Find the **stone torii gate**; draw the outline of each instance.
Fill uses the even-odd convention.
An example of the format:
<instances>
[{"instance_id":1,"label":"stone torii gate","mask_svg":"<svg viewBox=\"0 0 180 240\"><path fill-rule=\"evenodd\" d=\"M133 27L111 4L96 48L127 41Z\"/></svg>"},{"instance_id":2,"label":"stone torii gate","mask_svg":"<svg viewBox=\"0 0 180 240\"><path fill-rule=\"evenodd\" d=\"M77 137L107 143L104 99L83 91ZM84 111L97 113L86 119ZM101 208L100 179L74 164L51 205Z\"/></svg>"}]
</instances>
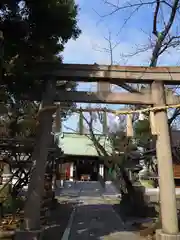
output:
<instances>
[{"instance_id":1,"label":"stone torii gate","mask_svg":"<svg viewBox=\"0 0 180 240\"><path fill-rule=\"evenodd\" d=\"M52 123L52 115L56 108L55 106L52 106L53 102L79 102L129 104L148 105L161 108L155 111L155 119L157 134L156 150L158 162L161 205L162 231L157 233L157 239L180 239L177 215L175 189L173 174L171 147L170 141L168 121L166 109L166 105L176 104L180 103L179 96L174 96L171 92L166 94L164 86L167 84L176 85L180 84L180 67L158 67L154 68L146 67L127 67L98 65L70 64L56 64L52 63L52 69L50 62L41 64L37 65L38 70L32 69L32 77L39 77L47 79L46 89L42 97L34 96L28 96L28 98L32 97L33 100L38 100L42 101L42 109L53 111L48 114L46 111L42 111L39 117L42 132L39 143L36 147L35 152L37 155L35 159L39 159L36 164L36 169L32 183L29 188L30 188L29 202L26 206L28 217L26 217L28 229L38 229L39 225L39 210L41 196L33 193L42 192L43 181L38 181L43 178L44 174L43 165L45 165L47 155L48 137L50 135ZM84 92L58 91L58 87L59 81L65 81L88 82L103 82L107 84L100 87L98 92L90 93ZM149 90L142 91L137 93L130 93L110 92L108 88L109 84L115 84L123 87L127 83L134 83L149 84ZM30 203L36 205L32 210Z\"/></svg>"},{"instance_id":2,"label":"stone torii gate","mask_svg":"<svg viewBox=\"0 0 180 240\"><path fill-rule=\"evenodd\" d=\"M121 86L125 83L133 83L148 84L150 85L149 90L142 91L138 93L126 93L98 92L94 93L80 92L58 92L56 96L56 100L62 102L68 101L77 102L115 103L118 104L135 104L150 105L156 107L163 107L159 110L155 111L155 120L157 132L156 150L158 163L159 174L161 218L162 218L162 231L157 233L157 239L180 239L178 224L175 190L173 172L171 147L168 123L167 113L164 107L168 105L180 103L179 97L165 91L164 85L170 84L171 85L175 85L180 84L180 67L157 67L153 68L147 67L132 67L89 65L83 65L63 64L55 71L50 74L57 78L55 79L62 80L89 82L106 82L110 84L115 84Z\"/></svg>"}]
</instances>

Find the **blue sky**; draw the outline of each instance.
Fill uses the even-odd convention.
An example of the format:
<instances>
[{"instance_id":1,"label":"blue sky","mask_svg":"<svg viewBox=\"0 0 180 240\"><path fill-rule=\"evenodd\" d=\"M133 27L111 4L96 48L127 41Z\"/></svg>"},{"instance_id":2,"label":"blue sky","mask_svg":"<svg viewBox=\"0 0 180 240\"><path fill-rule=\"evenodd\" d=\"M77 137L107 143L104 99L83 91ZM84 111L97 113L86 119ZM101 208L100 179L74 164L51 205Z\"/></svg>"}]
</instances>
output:
<instances>
[{"instance_id":1,"label":"blue sky","mask_svg":"<svg viewBox=\"0 0 180 240\"><path fill-rule=\"evenodd\" d=\"M128 58L123 55L128 55L133 53L142 46L149 44L149 36L152 36L152 25L153 11L152 6L147 6L134 13L130 19L124 24L131 14L133 10L123 10L113 15L105 17L100 17L108 14L113 8L103 3L103 0L76 0L80 8L78 19L79 19L79 26L82 31L82 33L76 41L71 40L66 44L63 56L64 63L69 63L94 64L95 62L99 64L110 64L110 55L102 49L108 48L108 43L106 39L109 35L109 31L111 34L112 44L119 43L113 52L113 60L115 64L124 65L148 65L151 54L151 50L142 53ZM179 53L176 48L169 51L160 58L159 65L175 65L179 64ZM75 130L77 127L77 121L78 117L76 115L69 118L65 123L65 125ZM81 83L78 88L80 90L89 91L89 90L96 91L96 85L94 84ZM110 0L109 2L115 4L119 1L122 5L125 0ZM165 16L168 17L168 12L164 8ZM159 20L159 28L163 22ZM131 0L131 3L139 1L137 0ZM177 30L176 25L172 30ZM120 106L116 106L112 108L120 108ZM177 17L177 23L179 20Z\"/></svg>"}]
</instances>

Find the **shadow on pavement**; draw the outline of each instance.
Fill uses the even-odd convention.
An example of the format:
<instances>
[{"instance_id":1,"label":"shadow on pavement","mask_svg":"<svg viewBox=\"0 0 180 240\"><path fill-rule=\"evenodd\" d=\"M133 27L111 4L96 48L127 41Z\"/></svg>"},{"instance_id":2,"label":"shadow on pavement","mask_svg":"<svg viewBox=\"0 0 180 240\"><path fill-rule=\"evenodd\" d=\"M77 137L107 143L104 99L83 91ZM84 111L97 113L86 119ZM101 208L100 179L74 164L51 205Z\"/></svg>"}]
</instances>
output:
<instances>
[{"instance_id":1,"label":"shadow on pavement","mask_svg":"<svg viewBox=\"0 0 180 240\"><path fill-rule=\"evenodd\" d=\"M61 199L65 199L71 204L74 202L76 204L76 208L71 226L67 226L71 229L70 232L70 236L66 239L71 240L86 240L90 239L97 240L106 239L113 240L118 239L129 240L133 239L134 240L139 239L139 226L143 220L147 220L147 216L145 212L146 209L142 207L141 194L136 196L139 208L131 203L134 202L132 196L128 199L126 195L120 199L116 197L117 193L112 184L106 184L103 188L100 182L70 182L66 181L63 188L57 190L55 195ZM69 219L70 214L65 214L62 221L68 222L67 215ZM58 211L66 212L65 207L64 209ZM133 221L140 224L134 225ZM133 214L136 212L138 213L139 217L135 214ZM150 218L151 223L153 218ZM60 234L58 239L61 239ZM152 214L156 214L155 212ZM128 224L131 222L132 224ZM134 218L133 220L132 215Z\"/></svg>"},{"instance_id":2,"label":"shadow on pavement","mask_svg":"<svg viewBox=\"0 0 180 240\"><path fill-rule=\"evenodd\" d=\"M133 231L137 230L135 228L130 226L129 228L126 227L119 216L118 216L114 210L113 211L112 205L106 204L97 204L93 205L82 205L77 207L73 221L73 223L71 229L69 240L85 240L92 239L94 240L107 239L111 240L120 239L123 237L123 240L127 238L129 240L134 239L138 239L137 234Z\"/></svg>"},{"instance_id":3,"label":"shadow on pavement","mask_svg":"<svg viewBox=\"0 0 180 240\"><path fill-rule=\"evenodd\" d=\"M48 223L45 229L42 240L49 240L53 238L53 240L59 240L61 239L66 228L71 214L73 209L73 204L66 202L60 203L56 202L54 205L54 207L51 212L49 217L48 218Z\"/></svg>"}]
</instances>

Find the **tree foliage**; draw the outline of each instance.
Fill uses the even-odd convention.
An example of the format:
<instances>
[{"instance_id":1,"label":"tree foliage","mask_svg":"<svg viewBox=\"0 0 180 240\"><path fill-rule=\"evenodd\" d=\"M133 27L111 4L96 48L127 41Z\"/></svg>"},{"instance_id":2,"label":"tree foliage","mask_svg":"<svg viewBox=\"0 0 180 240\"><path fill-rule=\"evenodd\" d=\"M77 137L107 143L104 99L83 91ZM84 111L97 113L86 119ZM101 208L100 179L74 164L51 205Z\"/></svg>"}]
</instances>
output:
<instances>
[{"instance_id":1,"label":"tree foliage","mask_svg":"<svg viewBox=\"0 0 180 240\"><path fill-rule=\"evenodd\" d=\"M119 152L117 153L125 152L129 152L135 150L136 150L136 146L133 142L131 138L129 138L126 136L126 132L124 131L118 131L114 133L110 133L109 136L111 140L112 145L115 151Z\"/></svg>"},{"instance_id":2,"label":"tree foliage","mask_svg":"<svg viewBox=\"0 0 180 240\"><path fill-rule=\"evenodd\" d=\"M148 119L143 119L145 120L137 120L139 121L135 122L134 127L135 138L138 146L141 147L146 148L144 149L148 148L150 143L152 139L151 129L150 128L150 124Z\"/></svg>"},{"instance_id":3,"label":"tree foliage","mask_svg":"<svg viewBox=\"0 0 180 240\"><path fill-rule=\"evenodd\" d=\"M99 135L99 139L96 135L96 131L98 130L94 127L94 123L98 120L100 125L104 125L104 118L102 118L101 113L102 112L95 113L97 112L89 112L89 116L85 117L84 115L84 119L87 125L89 132L89 137L93 143L100 157L101 156L104 160L104 164L105 164L107 168L111 168L111 169L115 167L115 165L119 165L123 166L129 155L132 151L136 150L136 146L133 142L132 139L127 137L125 129L124 121L125 120L120 118L118 124L115 120L115 116L109 116L111 119L114 118L114 122L112 121L108 124L107 128L104 129L108 130L102 134L104 135ZM106 145L102 143L99 141L101 137L102 136L104 137L105 134L107 138L111 148L112 148L112 152L110 156L109 152L106 149ZM112 126L115 125L117 126Z\"/></svg>"},{"instance_id":4,"label":"tree foliage","mask_svg":"<svg viewBox=\"0 0 180 240\"><path fill-rule=\"evenodd\" d=\"M63 62L61 54L67 41L72 38L76 39L80 35L80 30L77 25L77 19L78 7L74 2L74 0L43 0L38 1L32 0L5 0L0 2L0 29L3 33L4 38L3 47L0 52L3 63L3 74L0 80L1 88L0 94L4 96L0 100L6 107L8 114L3 114L3 118L9 126L16 126L16 132L18 128L17 121L19 126L23 123L25 124L22 128L26 129L35 124L30 119L34 117L38 109L38 104L31 101L21 99L22 95L26 96L30 94L34 97L41 97L45 86L44 85L46 78L42 77L36 76L31 72L39 68L42 72L49 67L52 70ZM76 86L76 83L59 82L59 88L64 89L68 88L73 90ZM46 63L51 61L51 66ZM67 106L71 107L72 103Z\"/></svg>"},{"instance_id":5,"label":"tree foliage","mask_svg":"<svg viewBox=\"0 0 180 240\"><path fill-rule=\"evenodd\" d=\"M27 77L28 68L38 67L37 62L46 61L52 61L61 64L61 56L58 55L64 50L64 44L72 37L77 38L80 32L79 28L77 26L77 22L76 18L78 9L73 0L64 1L54 0L49 0L37 1L31 1L27 0L23 1L17 0L13 1L1 1L0 12L1 10L0 23L0 28L3 32L4 36L4 64L5 68L4 71L3 84L8 85L8 89L13 93L31 91L37 89L41 89L42 79L38 79L37 77Z\"/></svg>"}]
</instances>

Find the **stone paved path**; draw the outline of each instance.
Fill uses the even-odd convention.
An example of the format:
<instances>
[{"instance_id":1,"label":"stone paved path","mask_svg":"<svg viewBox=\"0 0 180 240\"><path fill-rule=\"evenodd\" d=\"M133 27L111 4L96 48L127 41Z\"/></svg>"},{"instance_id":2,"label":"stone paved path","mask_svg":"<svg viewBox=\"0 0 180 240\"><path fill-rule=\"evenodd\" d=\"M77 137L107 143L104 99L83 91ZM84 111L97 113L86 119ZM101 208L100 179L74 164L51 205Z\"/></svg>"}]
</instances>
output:
<instances>
[{"instance_id":1,"label":"stone paved path","mask_svg":"<svg viewBox=\"0 0 180 240\"><path fill-rule=\"evenodd\" d=\"M123 223L121 219L113 209L111 204L115 202L115 198L112 198L112 202L108 197L108 201L103 194L104 191L101 186L99 182L85 182L83 183L76 183L76 185L70 186L63 190L63 194L70 197L72 195L79 203L76 208L74 212L72 220L70 226L68 226L69 230L62 240L107 240L105 239L114 240L120 239L125 240L134 240L139 239L136 234L132 232L128 232ZM120 200L116 199L117 203Z\"/></svg>"},{"instance_id":2,"label":"stone paved path","mask_svg":"<svg viewBox=\"0 0 180 240\"><path fill-rule=\"evenodd\" d=\"M100 203L94 204L90 204L86 203L81 205L77 207L74 218L70 233L70 237L68 238L71 240L79 240L94 239L92 240L99 239L108 239L109 236L113 234L123 231L124 229L123 225L121 221L118 217L113 211L111 205L105 204L98 204Z\"/></svg>"}]
</instances>

